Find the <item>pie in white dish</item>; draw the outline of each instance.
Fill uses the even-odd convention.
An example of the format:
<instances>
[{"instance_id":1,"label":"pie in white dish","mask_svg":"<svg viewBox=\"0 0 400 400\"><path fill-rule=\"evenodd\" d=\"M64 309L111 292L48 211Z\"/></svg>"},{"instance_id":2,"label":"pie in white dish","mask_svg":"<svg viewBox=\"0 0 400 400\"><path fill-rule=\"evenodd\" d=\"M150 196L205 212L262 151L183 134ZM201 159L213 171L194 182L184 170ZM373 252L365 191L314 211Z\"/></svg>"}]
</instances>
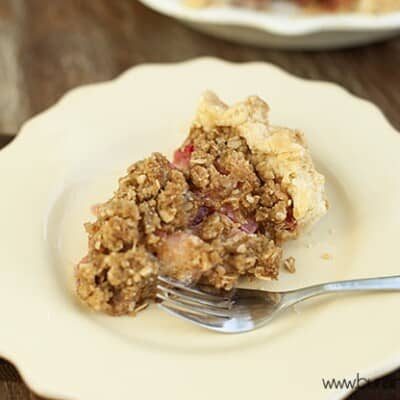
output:
<instances>
[{"instance_id":1,"label":"pie in white dish","mask_svg":"<svg viewBox=\"0 0 400 400\"><path fill-rule=\"evenodd\" d=\"M145 5L165 15L175 18L192 27L203 32L232 41L259 46L287 49L298 49L323 50L361 45L378 41L397 35L400 30L400 11L392 8L399 0L365 0L357 4L364 12L345 11L339 12L305 12L304 8L293 3L280 0L272 1L270 7L266 10L261 11L247 7L238 7L231 4L198 8L190 7L181 0L139 0ZM378 3L381 13L373 12ZM392 11L381 12L385 9Z\"/></svg>"},{"instance_id":2,"label":"pie in white dish","mask_svg":"<svg viewBox=\"0 0 400 400\"><path fill-rule=\"evenodd\" d=\"M291 0L300 7L307 11L332 12L341 12L345 11L350 12L373 13L384 13L400 9L400 0ZM272 6L274 2L282 0L186 0L185 3L189 6L198 8L216 5L223 5L225 4L242 7L248 7L259 10L267 10Z\"/></svg>"}]
</instances>

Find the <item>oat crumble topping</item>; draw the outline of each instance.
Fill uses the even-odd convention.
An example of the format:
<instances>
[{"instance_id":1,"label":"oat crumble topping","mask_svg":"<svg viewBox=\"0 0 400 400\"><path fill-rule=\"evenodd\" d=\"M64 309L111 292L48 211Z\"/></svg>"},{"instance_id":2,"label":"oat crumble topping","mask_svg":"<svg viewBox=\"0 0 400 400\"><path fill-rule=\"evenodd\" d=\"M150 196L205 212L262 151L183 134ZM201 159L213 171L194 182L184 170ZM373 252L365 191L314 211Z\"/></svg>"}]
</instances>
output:
<instances>
[{"instance_id":1,"label":"oat crumble topping","mask_svg":"<svg viewBox=\"0 0 400 400\"><path fill-rule=\"evenodd\" d=\"M240 277L247 276L263 279L277 279L282 259L281 242L296 237L324 214L328 208L324 190L324 178L315 170L303 136L300 132L269 125L268 117L269 108L260 98L253 96L231 107L226 106L213 93L207 92L201 100L198 112L187 139L175 153L172 163L159 152L132 165L125 176L120 179L118 188L111 199L103 204L95 207L96 222L84 224L89 237L89 252L76 267L77 290L79 297L94 309L114 315L132 314L146 307L149 299L154 298L157 274L164 274L189 284L201 283L223 290L229 290L236 285ZM295 270L293 258L287 258L283 266L291 272Z\"/></svg>"}]
</instances>

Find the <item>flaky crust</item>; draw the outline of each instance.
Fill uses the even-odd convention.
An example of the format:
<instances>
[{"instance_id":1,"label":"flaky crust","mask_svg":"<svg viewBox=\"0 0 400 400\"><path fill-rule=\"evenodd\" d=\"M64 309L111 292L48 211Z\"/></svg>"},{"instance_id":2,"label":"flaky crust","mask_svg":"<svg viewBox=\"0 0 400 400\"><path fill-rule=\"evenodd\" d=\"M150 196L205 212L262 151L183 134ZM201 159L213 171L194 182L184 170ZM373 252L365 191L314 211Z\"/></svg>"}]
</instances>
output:
<instances>
[{"instance_id":1,"label":"flaky crust","mask_svg":"<svg viewBox=\"0 0 400 400\"><path fill-rule=\"evenodd\" d=\"M228 126L236 130L237 134L245 139L250 150L254 156L262 161L262 168L273 174L275 179L280 180L282 190L288 193L293 203L293 215L297 222L299 232L309 229L312 225L326 213L328 205L324 189L325 181L324 177L316 171L308 149L304 135L299 131L271 125L268 119L269 107L263 100L256 96L249 97L244 101L228 107L213 92L207 92L203 96L198 109L195 123L207 130L211 130L220 127Z\"/></svg>"}]
</instances>

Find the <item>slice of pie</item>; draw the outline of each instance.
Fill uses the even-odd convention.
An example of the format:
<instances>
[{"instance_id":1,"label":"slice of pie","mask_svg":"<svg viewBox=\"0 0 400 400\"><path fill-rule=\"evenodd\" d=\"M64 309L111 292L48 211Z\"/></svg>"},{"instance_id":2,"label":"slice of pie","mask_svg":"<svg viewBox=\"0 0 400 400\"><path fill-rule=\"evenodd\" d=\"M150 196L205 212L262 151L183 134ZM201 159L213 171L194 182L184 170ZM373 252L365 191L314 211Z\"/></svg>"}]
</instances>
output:
<instances>
[{"instance_id":1,"label":"slice of pie","mask_svg":"<svg viewBox=\"0 0 400 400\"><path fill-rule=\"evenodd\" d=\"M270 279L277 279L282 259L281 242L295 238L327 212L327 202L324 192L324 177L315 170L303 135L298 131L270 125L268 118L269 106L258 97L253 96L228 108L214 93L206 92L201 100L196 117L185 142L175 153L172 163L160 153L155 153L148 158L137 162L130 167L126 176L120 179L118 188L110 200L98 207L96 221L85 225L89 238L89 251L76 268L77 290L79 297L91 307L113 315L131 314L145 306L148 300L154 298L157 274L168 275L189 285L199 283L223 290L231 290L242 276Z\"/></svg>"}]
</instances>

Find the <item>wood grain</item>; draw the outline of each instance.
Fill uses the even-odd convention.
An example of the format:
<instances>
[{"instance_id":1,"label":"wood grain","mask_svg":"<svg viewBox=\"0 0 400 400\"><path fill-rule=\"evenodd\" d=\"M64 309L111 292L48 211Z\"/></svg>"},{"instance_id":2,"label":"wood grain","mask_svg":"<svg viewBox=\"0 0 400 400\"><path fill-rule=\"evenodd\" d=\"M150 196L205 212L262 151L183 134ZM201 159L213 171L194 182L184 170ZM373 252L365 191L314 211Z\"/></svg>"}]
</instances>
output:
<instances>
[{"instance_id":1,"label":"wood grain","mask_svg":"<svg viewBox=\"0 0 400 400\"><path fill-rule=\"evenodd\" d=\"M192 31L179 23L150 11L134 0L71 0L65 1L43 0L0 0L0 132L15 135L25 120L52 105L68 90L79 85L107 80L115 77L128 68L137 64L153 62L176 62L200 56L214 56L237 62L256 61L269 61L300 77L335 82L345 87L348 91L373 102L381 108L395 127L400 128L400 39L361 48L327 52L283 52L233 44ZM11 366L0 359L0 400L21 400L36 399L22 383L19 376ZM353 395L350 399L400 399L400 371L382 380L380 386L364 388ZM0 135L0 147L5 145L11 138Z\"/></svg>"},{"instance_id":2,"label":"wood grain","mask_svg":"<svg viewBox=\"0 0 400 400\"><path fill-rule=\"evenodd\" d=\"M94 1L84 0L55 1L49 0L2 0L0 6L0 75L1 79L0 104L0 132L15 133L26 119L50 106L69 89L78 85L96 82L112 78L131 66L147 62L174 62L205 55L215 56L238 62L262 60L271 62L300 77L323 80L339 83L356 95L373 101L383 110L394 125L400 128L400 120L397 111L400 105L399 83L400 79L400 39L395 39L381 44L349 50L325 52L285 52L260 49L249 46L242 46L215 39L193 31L172 20L154 13L133 0L100 0Z\"/></svg>"}]
</instances>

